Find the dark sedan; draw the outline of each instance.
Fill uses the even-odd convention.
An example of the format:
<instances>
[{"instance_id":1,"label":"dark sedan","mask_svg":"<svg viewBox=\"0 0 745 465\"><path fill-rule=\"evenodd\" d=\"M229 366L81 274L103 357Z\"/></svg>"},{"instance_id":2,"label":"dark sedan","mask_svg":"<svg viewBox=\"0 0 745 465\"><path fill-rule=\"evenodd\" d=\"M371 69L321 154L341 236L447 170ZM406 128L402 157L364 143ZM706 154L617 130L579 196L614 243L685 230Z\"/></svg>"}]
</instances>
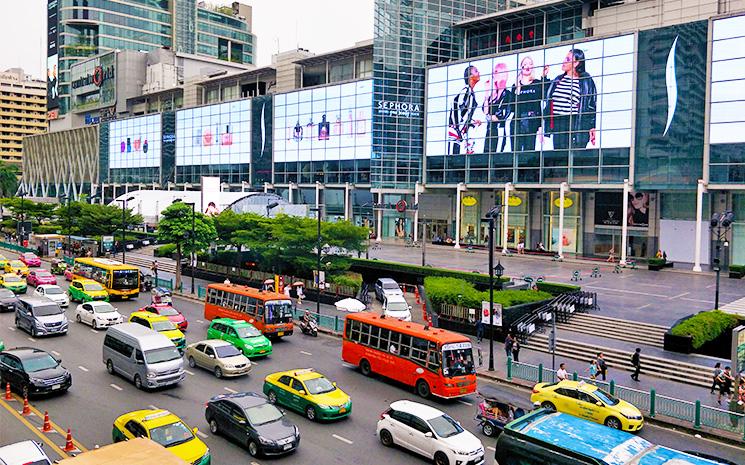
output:
<instances>
[{"instance_id":1,"label":"dark sedan","mask_svg":"<svg viewBox=\"0 0 745 465\"><path fill-rule=\"evenodd\" d=\"M276 456L291 453L299 446L300 436L298 428L285 418L283 411L268 402L262 395L251 392L219 395L210 399L206 407L205 417L213 434L220 434L246 447L252 456Z\"/></svg>"},{"instance_id":2,"label":"dark sedan","mask_svg":"<svg viewBox=\"0 0 745 465\"><path fill-rule=\"evenodd\" d=\"M0 383L4 386L6 382L10 383L11 389L24 395L41 395L67 391L72 383L71 374L61 365L61 361L44 350L25 347L21 347L8 350L0 353Z\"/></svg>"},{"instance_id":3,"label":"dark sedan","mask_svg":"<svg viewBox=\"0 0 745 465\"><path fill-rule=\"evenodd\" d=\"M14 312L16 308L16 304L18 301L18 297L10 289L0 288L0 312Z\"/></svg>"}]
</instances>

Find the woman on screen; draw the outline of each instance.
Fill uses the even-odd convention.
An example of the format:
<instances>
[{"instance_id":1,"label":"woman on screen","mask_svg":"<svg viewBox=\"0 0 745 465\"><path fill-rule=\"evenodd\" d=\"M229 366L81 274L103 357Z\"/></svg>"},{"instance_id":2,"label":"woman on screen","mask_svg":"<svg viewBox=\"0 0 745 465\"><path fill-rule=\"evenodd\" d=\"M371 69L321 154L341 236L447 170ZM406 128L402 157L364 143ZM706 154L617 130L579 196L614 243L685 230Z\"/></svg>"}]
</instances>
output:
<instances>
[{"instance_id":1,"label":"woman on screen","mask_svg":"<svg viewBox=\"0 0 745 465\"><path fill-rule=\"evenodd\" d=\"M536 135L541 133L542 101L545 87L550 81L545 77L548 73L548 66L544 66L541 78L534 78L534 62L531 56L525 56L521 61L516 84L512 87L515 101L515 115L512 120L511 131L513 138L513 151L535 151Z\"/></svg>"},{"instance_id":2,"label":"woman on screen","mask_svg":"<svg viewBox=\"0 0 745 465\"><path fill-rule=\"evenodd\" d=\"M489 153L504 152L506 147L506 123L513 110L514 94L507 88L508 68L505 63L497 63L493 69L491 81L487 81L487 87L490 87L491 91L487 96L482 105L482 109L488 122L484 152Z\"/></svg>"},{"instance_id":3,"label":"woman on screen","mask_svg":"<svg viewBox=\"0 0 745 465\"><path fill-rule=\"evenodd\" d=\"M480 74L477 68L472 65L468 65L464 71L464 80L466 85L455 97L450 108L448 129L449 149L450 154L457 155L461 153L461 148L465 149L464 151L467 155L473 153L474 147L474 143L469 136L469 131L475 127L480 126L481 121L473 118L476 109L478 105L474 89L476 85L480 80Z\"/></svg>"}]
</instances>

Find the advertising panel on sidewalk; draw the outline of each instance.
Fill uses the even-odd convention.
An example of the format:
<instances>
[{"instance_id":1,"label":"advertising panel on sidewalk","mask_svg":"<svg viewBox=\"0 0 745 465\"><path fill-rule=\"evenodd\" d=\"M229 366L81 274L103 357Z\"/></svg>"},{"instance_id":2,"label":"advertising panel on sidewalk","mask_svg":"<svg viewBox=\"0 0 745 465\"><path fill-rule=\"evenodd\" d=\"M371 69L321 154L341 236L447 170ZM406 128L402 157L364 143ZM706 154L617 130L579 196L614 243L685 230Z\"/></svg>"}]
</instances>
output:
<instances>
[{"instance_id":1,"label":"advertising panel on sidewalk","mask_svg":"<svg viewBox=\"0 0 745 465\"><path fill-rule=\"evenodd\" d=\"M492 303L493 323L494 326L502 326L502 305L497 303ZM482 311L481 313L482 323L488 325L490 324L490 320L489 301L482 301Z\"/></svg>"},{"instance_id":2,"label":"advertising panel on sidewalk","mask_svg":"<svg viewBox=\"0 0 745 465\"><path fill-rule=\"evenodd\" d=\"M741 325L733 329L732 338L732 353L731 351L732 360L733 374L742 376L745 371L745 325Z\"/></svg>"}]
</instances>

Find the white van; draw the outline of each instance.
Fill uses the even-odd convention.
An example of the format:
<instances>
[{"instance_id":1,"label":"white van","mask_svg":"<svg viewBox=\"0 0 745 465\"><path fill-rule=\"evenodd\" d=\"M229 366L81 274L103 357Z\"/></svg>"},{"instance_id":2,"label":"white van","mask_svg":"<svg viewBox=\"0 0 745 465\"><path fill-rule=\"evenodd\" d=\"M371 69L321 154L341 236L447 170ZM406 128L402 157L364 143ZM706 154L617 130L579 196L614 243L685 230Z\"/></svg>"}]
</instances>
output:
<instances>
[{"instance_id":1,"label":"white van","mask_svg":"<svg viewBox=\"0 0 745 465\"><path fill-rule=\"evenodd\" d=\"M402 295L387 295L383 303L383 314L388 317L399 319L405 321L412 321L411 311L411 307Z\"/></svg>"},{"instance_id":2,"label":"white van","mask_svg":"<svg viewBox=\"0 0 745 465\"><path fill-rule=\"evenodd\" d=\"M138 389L148 389L176 384L183 380L185 375L183 358L170 339L160 333L136 323L123 323L110 327L107 331L103 346L103 361L111 375L116 373L133 382Z\"/></svg>"}]
</instances>

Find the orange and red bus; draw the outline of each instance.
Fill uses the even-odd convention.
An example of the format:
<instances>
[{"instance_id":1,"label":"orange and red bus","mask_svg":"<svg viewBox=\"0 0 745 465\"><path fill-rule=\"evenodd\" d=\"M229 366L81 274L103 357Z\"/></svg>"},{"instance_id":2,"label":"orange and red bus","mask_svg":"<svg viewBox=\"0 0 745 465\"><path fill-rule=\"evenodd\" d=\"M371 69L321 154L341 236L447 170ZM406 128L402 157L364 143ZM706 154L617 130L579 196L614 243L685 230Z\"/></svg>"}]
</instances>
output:
<instances>
[{"instance_id":1,"label":"orange and red bus","mask_svg":"<svg viewBox=\"0 0 745 465\"><path fill-rule=\"evenodd\" d=\"M253 325L266 336L282 337L293 334L293 324L292 301L283 294L272 292L235 284L215 283L208 285L204 311L205 319L210 320L217 318L229 318L244 320Z\"/></svg>"},{"instance_id":2,"label":"orange and red bus","mask_svg":"<svg viewBox=\"0 0 745 465\"><path fill-rule=\"evenodd\" d=\"M420 324L388 318L368 311L346 315L342 349L342 360L359 367L362 374L368 376L375 373L416 388L417 394L425 398L431 395L446 398L452 398L473 394L476 390L476 380L472 344L467 337L453 332L424 326Z\"/></svg>"}]
</instances>

